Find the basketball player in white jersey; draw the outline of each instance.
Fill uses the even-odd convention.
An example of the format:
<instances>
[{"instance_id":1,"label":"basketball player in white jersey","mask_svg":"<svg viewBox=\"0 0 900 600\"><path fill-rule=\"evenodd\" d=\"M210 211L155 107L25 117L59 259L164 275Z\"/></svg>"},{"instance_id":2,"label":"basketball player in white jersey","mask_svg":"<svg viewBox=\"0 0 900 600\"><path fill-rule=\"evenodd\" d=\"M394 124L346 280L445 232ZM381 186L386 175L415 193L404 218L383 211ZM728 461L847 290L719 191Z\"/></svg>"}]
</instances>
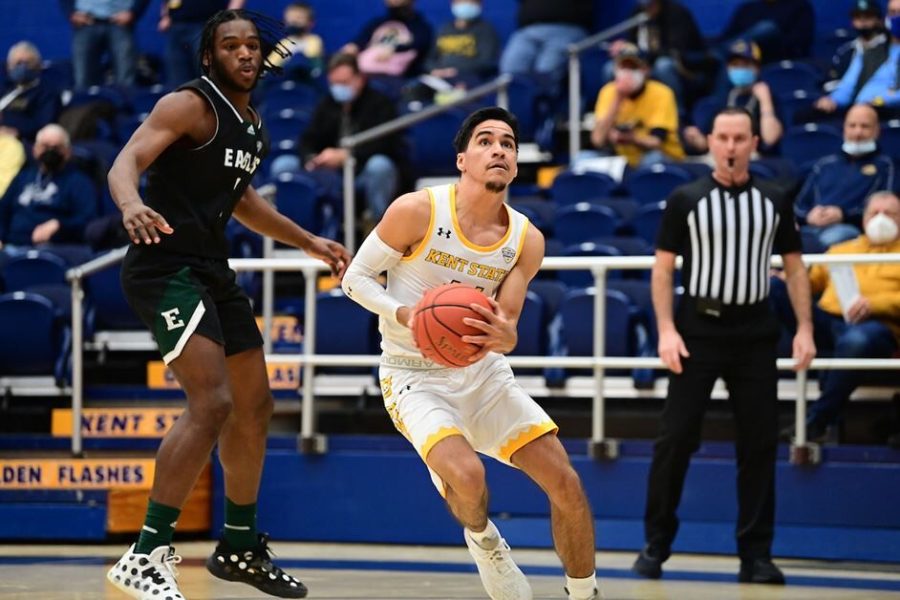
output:
<instances>
[{"instance_id":1,"label":"basketball player in white jersey","mask_svg":"<svg viewBox=\"0 0 900 600\"><path fill-rule=\"evenodd\" d=\"M593 517L578 476L556 435L557 427L540 406L517 384L504 354L516 347L518 321L529 283L538 270L544 255L543 235L521 214L505 205L504 192L517 173L518 127L514 116L502 108L482 108L467 117L454 141L460 178L456 184L435 187L398 197L360 248L342 281L347 296L379 315L383 352L380 376L385 405L397 428L413 445L427 465L434 482L456 519L465 527L464 536L488 595L494 600L531 600L530 584L510 556L510 548L488 516L485 469L476 451L522 470L546 492L550 500L553 540L566 572L566 588L570 599L588 600L600 597L595 578ZM454 281L480 288L490 299L493 311L477 307L482 318L465 320L483 333L462 340L482 346L465 368L446 368L421 357L409 328L411 309L427 290ZM375 279L386 270L387 290Z\"/></svg>"}]
</instances>

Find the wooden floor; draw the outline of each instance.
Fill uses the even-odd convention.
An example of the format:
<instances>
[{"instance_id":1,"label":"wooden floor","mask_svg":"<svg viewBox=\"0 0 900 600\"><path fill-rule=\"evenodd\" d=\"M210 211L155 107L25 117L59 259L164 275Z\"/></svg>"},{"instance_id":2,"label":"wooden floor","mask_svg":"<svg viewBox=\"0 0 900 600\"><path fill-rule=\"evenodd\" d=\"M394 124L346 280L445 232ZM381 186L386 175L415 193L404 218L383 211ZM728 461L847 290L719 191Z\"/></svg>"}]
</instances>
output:
<instances>
[{"instance_id":1,"label":"wooden floor","mask_svg":"<svg viewBox=\"0 0 900 600\"><path fill-rule=\"evenodd\" d=\"M735 582L736 558L693 555L675 556L666 563L666 574L660 582L637 579L628 570L634 557L632 553L598 553L597 560L602 590L607 600L850 600L900 599L900 569L895 565L876 565L778 560L790 582L786 587L740 585ZM465 548L370 545L337 545L272 543L280 564L302 579L310 589L310 598L383 600L396 599L482 599L487 598ZM123 546L0 545L0 600L124 600L128 598L105 582L105 572L124 550ZM207 573L202 564L213 543L190 542L175 546L184 559L179 569L180 588L188 600L241 600L271 598L249 587L217 580ZM514 556L531 580L537 599L564 599L562 571L551 551L514 549Z\"/></svg>"}]
</instances>

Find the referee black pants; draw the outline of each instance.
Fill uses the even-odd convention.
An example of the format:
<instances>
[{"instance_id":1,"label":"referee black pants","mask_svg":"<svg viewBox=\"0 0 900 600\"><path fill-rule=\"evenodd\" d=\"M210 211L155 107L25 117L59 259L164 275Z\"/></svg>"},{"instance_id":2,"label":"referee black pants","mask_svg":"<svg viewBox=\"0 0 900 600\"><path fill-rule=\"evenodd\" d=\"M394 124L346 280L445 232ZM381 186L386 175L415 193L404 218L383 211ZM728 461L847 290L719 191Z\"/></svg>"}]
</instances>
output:
<instances>
[{"instance_id":1,"label":"referee black pants","mask_svg":"<svg viewBox=\"0 0 900 600\"><path fill-rule=\"evenodd\" d=\"M777 378L775 341L769 339L747 341L731 338L684 339L691 357L682 360L683 370L680 375L670 374L668 394L661 418L661 433L655 444L649 479L645 517L645 534L648 545L667 556L680 523L676 515L691 455L699 448L703 416L716 378L721 377L726 384L736 423L737 486L739 507L736 532L738 553L741 559L770 557L774 523L775 462L777 446Z\"/></svg>"}]
</instances>

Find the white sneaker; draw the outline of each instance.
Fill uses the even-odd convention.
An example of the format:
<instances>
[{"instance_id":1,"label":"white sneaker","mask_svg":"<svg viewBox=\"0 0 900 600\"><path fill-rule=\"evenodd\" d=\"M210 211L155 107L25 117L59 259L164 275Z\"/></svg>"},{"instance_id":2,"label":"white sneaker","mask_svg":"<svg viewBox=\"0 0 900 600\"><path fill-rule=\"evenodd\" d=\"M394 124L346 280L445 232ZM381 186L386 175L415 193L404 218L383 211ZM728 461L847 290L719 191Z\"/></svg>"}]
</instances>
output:
<instances>
[{"instance_id":1,"label":"white sneaker","mask_svg":"<svg viewBox=\"0 0 900 600\"><path fill-rule=\"evenodd\" d=\"M464 535L467 546L476 563L483 585L489 596L493 600L532 600L532 591L527 579L523 573L513 561L510 554L510 547L501 536L495 549L486 550L477 544L466 531Z\"/></svg>"},{"instance_id":2,"label":"white sneaker","mask_svg":"<svg viewBox=\"0 0 900 600\"><path fill-rule=\"evenodd\" d=\"M107 573L107 579L121 591L138 600L186 600L178 588L176 580L177 572L175 565L181 562L181 557L174 554L174 549L169 546L159 546L148 555L135 553L134 543L123 556Z\"/></svg>"},{"instance_id":3,"label":"white sneaker","mask_svg":"<svg viewBox=\"0 0 900 600\"><path fill-rule=\"evenodd\" d=\"M600 588L595 588L593 595L587 600L604 600L603 592L598 589ZM569 600L580 600L575 597L568 593L568 589L565 589Z\"/></svg>"}]
</instances>

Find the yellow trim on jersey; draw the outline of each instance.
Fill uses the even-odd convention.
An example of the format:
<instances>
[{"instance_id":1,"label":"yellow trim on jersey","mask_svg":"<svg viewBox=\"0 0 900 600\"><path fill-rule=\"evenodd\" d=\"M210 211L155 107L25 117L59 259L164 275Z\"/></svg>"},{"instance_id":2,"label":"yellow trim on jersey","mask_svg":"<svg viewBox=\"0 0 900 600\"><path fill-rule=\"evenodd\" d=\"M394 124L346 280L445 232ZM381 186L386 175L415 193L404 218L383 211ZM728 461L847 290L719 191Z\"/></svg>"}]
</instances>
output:
<instances>
[{"instance_id":1,"label":"yellow trim on jersey","mask_svg":"<svg viewBox=\"0 0 900 600\"><path fill-rule=\"evenodd\" d=\"M428 227L419 245L409 256L405 256L401 258L401 261L410 261L414 259L422 253L427 245L430 238L431 238L436 217L436 205L434 196L430 188L426 188L429 197L431 210Z\"/></svg>"},{"instance_id":2,"label":"yellow trim on jersey","mask_svg":"<svg viewBox=\"0 0 900 600\"><path fill-rule=\"evenodd\" d=\"M530 220L526 217L524 217L524 222L519 240L516 251L516 259L517 261L521 258L527 232L530 224Z\"/></svg>"},{"instance_id":3,"label":"yellow trim on jersey","mask_svg":"<svg viewBox=\"0 0 900 600\"><path fill-rule=\"evenodd\" d=\"M452 223L457 232L459 240L468 248L479 252L492 252L504 246L508 240L514 227L514 215L508 206L503 204L507 211L509 221L506 233L499 241L490 246L482 246L475 244L467 239L464 234L458 220L456 206L456 185L451 185L450 190L450 204Z\"/></svg>"},{"instance_id":4,"label":"yellow trim on jersey","mask_svg":"<svg viewBox=\"0 0 900 600\"><path fill-rule=\"evenodd\" d=\"M446 438L456 435L462 436L463 435L461 431L455 427L442 427L436 432L428 436L420 452L422 459L427 461L428 455L436 444Z\"/></svg>"},{"instance_id":5,"label":"yellow trim on jersey","mask_svg":"<svg viewBox=\"0 0 900 600\"><path fill-rule=\"evenodd\" d=\"M514 453L529 443L548 433L554 433L558 431L557 425L552 421L548 421L537 425L533 425L527 429L521 432L515 437L508 440L506 444L501 447L498 456L507 463L511 463L511 458Z\"/></svg>"}]
</instances>

